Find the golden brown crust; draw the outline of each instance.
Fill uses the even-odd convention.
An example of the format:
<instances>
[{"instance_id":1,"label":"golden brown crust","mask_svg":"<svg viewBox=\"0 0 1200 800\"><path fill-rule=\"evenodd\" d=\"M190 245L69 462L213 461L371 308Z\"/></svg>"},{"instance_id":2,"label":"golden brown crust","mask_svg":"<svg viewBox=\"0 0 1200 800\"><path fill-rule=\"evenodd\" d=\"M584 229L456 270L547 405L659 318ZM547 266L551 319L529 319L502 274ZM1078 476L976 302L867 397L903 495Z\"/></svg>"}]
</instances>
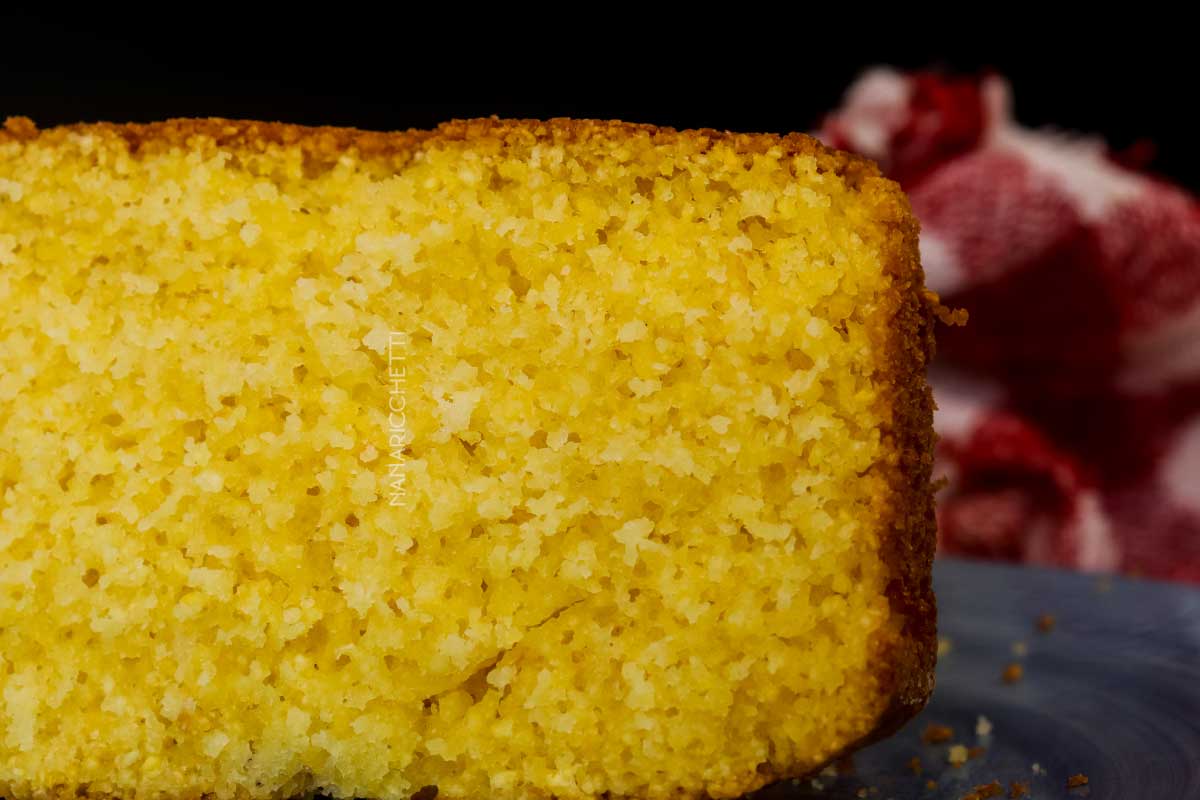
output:
<instances>
[{"instance_id":1,"label":"golden brown crust","mask_svg":"<svg viewBox=\"0 0 1200 800\"><path fill-rule=\"evenodd\" d=\"M926 292L918 245L919 226L898 186L889 181L892 235L885 270L894 280L893 307L883 318L891 323L887 327L882 384L890 394L892 427L893 446L897 459L888 469L892 523L883 544L883 557L891 567L893 579L887 590L893 613L902 616L906 623L892 658L884 658L893 675L892 704L883 717L875 737L888 736L923 708L933 690L937 648L936 611L931 572L936 542L936 526L931 481L934 442L932 392L925 373L934 351L934 309Z\"/></svg>"},{"instance_id":2,"label":"golden brown crust","mask_svg":"<svg viewBox=\"0 0 1200 800\"><path fill-rule=\"evenodd\" d=\"M876 667L887 706L875 730L847 751L891 734L924 707L931 692L936 654L936 611L931 579L935 526L930 480L933 442L932 420L933 400L924 374L933 351L933 305L926 296L917 243L918 225L899 186L881 176L874 162L828 148L809 136L733 133L708 129L682 130L614 121L552 119L547 121L484 119L450 121L431 131L373 132L354 129L221 119L177 119L147 124L83 124L40 130L28 118L14 117L0 127L0 143L40 141L51 145L75 134L110 136L124 140L132 152L150 152L206 140L216 145L259 152L274 146L299 147L307 157L330 162L349 151L403 165L419 148L469 140L478 146L546 142L561 144L598 140L645 138L658 145L685 145L702 152L719 143L751 155L777 149L782 156L812 156L821 170L837 174L875 204L875 218L886 228L885 271L894 281L874 336L884 357L880 378L892 425L884 434L891 439L894 460L885 466L889 496L882 502L889 516L881 552L893 576L886 593L894 616L905 620L900 638L879 641ZM765 764L759 772L712 789L714 796L734 796L760 788L768 783L814 772L810 766L769 770Z\"/></svg>"},{"instance_id":3,"label":"golden brown crust","mask_svg":"<svg viewBox=\"0 0 1200 800\"><path fill-rule=\"evenodd\" d=\"M543 121L488 118L449 121L432 130L377 132L348 128L303 126L291 124L215 118L170 120L143 124L88 123L41 129L25 117L10 117L0 129L0 144L11 141L56 143L73 134L101 134L123 139L133 152L183 146L197 139L206 139L218 146L261 151L272 145L297 146L307 155L333 160L351 149L360 155L406 160L418 146L461 141L507 143L569 143L643 137L658 145L689 144L701 152L720 142L748 154L765 153L775 147L786 156L805 155L815 158L820 168L843 176L852 186L879 174L874 164L865 158L829 149L808 135L793 133L788 135L725 132L712 129L679 130L645 124L611 121L558 118Z\"/></svg>"}]
</instances>

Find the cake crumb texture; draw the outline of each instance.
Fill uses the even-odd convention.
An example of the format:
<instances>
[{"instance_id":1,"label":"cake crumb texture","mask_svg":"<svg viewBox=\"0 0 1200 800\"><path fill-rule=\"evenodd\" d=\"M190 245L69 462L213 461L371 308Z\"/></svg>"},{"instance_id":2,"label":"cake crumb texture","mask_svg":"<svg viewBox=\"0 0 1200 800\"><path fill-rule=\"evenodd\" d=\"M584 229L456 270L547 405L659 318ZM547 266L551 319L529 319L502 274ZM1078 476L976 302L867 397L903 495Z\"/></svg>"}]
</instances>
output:
<instances>
[{"instance_id":1,"label":"cake crumb texture","mask_svg":"<svg viewBox=\"0 0 1200 800\"><path fill-rule=\"evenodd\" d=\"M868 163L826 150L809 138L682 132L603 122L458 122L431 132L387 134L212 120L38 130L29 120L10 120L0 134L0 793L2 797L270 798L320 791L339 798L476 797L729 797L812 770L909 717L929 695L935 641L931 590L930 402L923 372L931 341L912 218L903 195Z\"/></svg>"}]
</instances>

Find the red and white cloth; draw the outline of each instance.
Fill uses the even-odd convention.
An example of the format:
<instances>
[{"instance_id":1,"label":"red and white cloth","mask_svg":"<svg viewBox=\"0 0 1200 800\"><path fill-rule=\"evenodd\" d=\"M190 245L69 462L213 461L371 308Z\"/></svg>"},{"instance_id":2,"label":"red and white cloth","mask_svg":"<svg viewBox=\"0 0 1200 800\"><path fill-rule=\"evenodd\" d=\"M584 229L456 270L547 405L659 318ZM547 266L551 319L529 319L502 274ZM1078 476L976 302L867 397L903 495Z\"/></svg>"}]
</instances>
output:
<instances>
[{"instance_id":1,"label":"red and white cloth","mask_svg":"<svg viewBox=\"0 0 1200 800\"><path fill-rule=\"evenodd\" d=\"M945 552L1200 582L1200 203L1185 191L1121 165L1100 141L1020 128L1011 117L1009 87L999 76L965 79L878 69L862 76L821 129L827 143L872 157L905 188L922 225L921 248L928 283L947 306L969 310L967 326L939 329L939 353L932 375L937 402L938 473L948 481L938 495L939 540Z\"/></svg>"}]
</instances>

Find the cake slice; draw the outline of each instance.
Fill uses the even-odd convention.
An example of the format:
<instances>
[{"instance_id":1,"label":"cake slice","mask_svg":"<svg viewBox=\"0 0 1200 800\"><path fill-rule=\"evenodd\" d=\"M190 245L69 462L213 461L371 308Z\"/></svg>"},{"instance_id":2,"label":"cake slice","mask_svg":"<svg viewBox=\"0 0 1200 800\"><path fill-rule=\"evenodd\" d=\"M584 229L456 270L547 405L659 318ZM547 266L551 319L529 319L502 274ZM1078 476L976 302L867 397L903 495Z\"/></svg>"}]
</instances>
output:
<instances>
[{"instance_id":1,"label":"cake slice","mask_svg":"<svg viewBox=\"0 0 1200 800\"><path fill-rule=\"evenodd\" d=\"M931 401L924 373L932 342L914 222L903 194L872 165L803 137L686 132L609 122L478 120L398 134L215 120L39 129L18 117L0 133L0 797L277 798L319 791L338 798L729 797L816 769L847 750L893 730L923 705L931 689L935 644L930 477Z\"/></svg>"}]
</instances>

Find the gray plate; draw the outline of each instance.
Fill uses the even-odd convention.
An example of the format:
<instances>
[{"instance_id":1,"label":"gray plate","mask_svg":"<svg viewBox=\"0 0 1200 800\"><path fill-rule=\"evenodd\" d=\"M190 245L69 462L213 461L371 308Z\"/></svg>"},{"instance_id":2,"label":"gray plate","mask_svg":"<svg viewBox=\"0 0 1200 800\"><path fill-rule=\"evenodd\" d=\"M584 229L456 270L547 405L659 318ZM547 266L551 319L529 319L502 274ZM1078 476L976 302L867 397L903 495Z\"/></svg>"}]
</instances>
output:
<instances>
[{"instance_id":1,"label":"gray plate","mask_svg":"<svg viewBox=\"0 0 1200 800\"><path fill-rule=\"evenodd\" d=\"M1200 798L1200 591L1184 586L1118 578L1106 579L1050 570L941 559L935 569L940 635L950 640L950 649L939 661L936 692L925 711L896 735L855 755L852 773L809 781L780 783L757 794L761 800L811 798L960 799L976 785L1001 780L1007 798L1010 781L1028 781L1032 798L1088 797L1092 800L1168 800ZM920 734L930 722L952 726L957 743L986 746L986 752L959 768L947 765L949 744L923 745ZM1025 678L1012 686L999 679L1005 665L1021 661ZM1036 631L1035 620L1042 613L1054 614L1056 626L1049 634ZM981 714L991 721L994 732L981 740L974 730ZM1078 772L1090 778L1088 787L1067 791L1067 779ZM913 755L921 758L924 774L916 777L907 766ZM1019 641L1028 649L1022 658L1013 653ZM938 781L937 789L926 788L928 778Z\"/></svg>"}]
</instances>

